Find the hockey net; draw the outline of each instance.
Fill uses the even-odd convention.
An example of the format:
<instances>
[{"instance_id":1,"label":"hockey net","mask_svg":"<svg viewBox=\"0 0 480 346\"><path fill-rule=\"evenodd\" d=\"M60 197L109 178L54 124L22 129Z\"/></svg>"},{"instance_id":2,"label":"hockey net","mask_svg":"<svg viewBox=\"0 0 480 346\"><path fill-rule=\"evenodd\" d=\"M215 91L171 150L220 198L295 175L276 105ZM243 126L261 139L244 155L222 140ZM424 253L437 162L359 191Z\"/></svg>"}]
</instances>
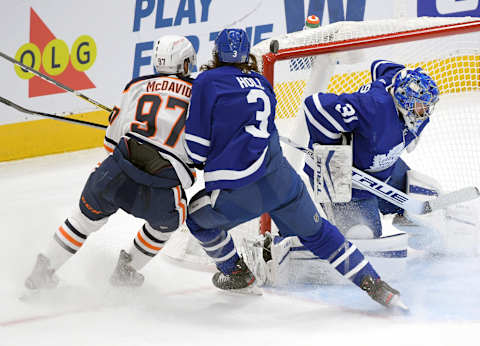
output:
<instances>
[{"instance_id":1,"label":"hockey net","mask_svg":"<svg viewBox=\"0 0 480 346\"><path fill-rule=\"evenodd\" d=\"M404 64L409 68L422 67L438 84L441 95L430 123L426 128L414 152L401 157L413 168L438 180L445 191L449 191L470 185L480 186L480 19L471 17L439 18L422 17L360 22L341 22L285 35L264 41L253 47L252 52L260 63L262 72L273 85L277 97L276 124L281 134L306 147L308 134L301 106L304 97L318 91L340 93L357 91L361 86L370 82L370 64L377 59L389 60ZM214 267L195 244L189 241L188 230L183 230L166 252L169 257L182 262L199 264L204 267L204 260L210 269ZM261 223L263 231L275 228L267 216L262 216L261 221L257 219L239 227L232 232L235 240L239 242L256 234ZM284 152L290 162L302 177L306 179L302 171L304 159L302 154L294 149L283 146Z\"/></svg>"}]
</instances>

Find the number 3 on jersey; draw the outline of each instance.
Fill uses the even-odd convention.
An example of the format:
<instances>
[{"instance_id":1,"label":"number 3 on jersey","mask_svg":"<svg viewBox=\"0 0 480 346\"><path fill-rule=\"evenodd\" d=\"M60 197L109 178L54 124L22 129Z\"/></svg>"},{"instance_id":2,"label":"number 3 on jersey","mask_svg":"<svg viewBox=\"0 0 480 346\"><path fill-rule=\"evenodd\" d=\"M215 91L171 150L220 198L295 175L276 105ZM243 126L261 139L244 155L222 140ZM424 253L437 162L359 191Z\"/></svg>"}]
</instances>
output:
<instances>
[{"instance_id":1,"label":"number 3 on jersey","mask_svg":"<svg viewBox=\"0 0 480 346\"><path fill-rule=\"evenodd\" d=\"M157 131L156 123L157 117L161 109L163 112L174 112L178 113L180 107L180 114L170 131L170 132L164 143L166 145L173 147L177 144L179 137L185 126L186 116L189 103L183 100L170 96L167 97L166 103L161 96L157 94L144 94L139 99L137 105L135 116L136 123L132 123L131 127L131 131L146 137L153 137ZM162 105L165 107L162 110Z\"/></svg>"},{"instance_id":2,"label":"number 3 on jersey","mask_svg":"<svg viewBox=\"0 0 480 346\"><path fill-rule=\"evenodd\" d=\"M263 138L268 138L270 134L269 134L267 130L268 124L268 118L271 113L271 105L270 100L266 93L262 90L258 89L251 89L247 95L247 103L256 103L260 100L262 100L264 105L264 109L260 111L256 111L256 120L260 121L259 128L253 125L249 125L245 127L246 132L250 133L253 136Z\"/></svg>"}]
</instances>

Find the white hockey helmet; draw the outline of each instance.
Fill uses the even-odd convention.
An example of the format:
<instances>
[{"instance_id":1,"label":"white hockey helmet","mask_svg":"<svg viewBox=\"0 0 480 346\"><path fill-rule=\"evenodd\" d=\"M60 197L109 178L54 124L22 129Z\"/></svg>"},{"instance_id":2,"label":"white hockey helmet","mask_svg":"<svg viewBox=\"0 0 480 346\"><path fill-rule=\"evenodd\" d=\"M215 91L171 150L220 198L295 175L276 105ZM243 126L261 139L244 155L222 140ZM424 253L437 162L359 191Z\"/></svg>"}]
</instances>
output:
<instances>
[{"instance_id":1,"label":"white hockey helmet","mask_svg":"<svg viewBox=\"0 0 480 346\"><path fill-rule=\"evenodd\" d=\"M196 53L190 41L185 37L177 35L165 35L155 41L153 52L153 63L156 73L178 74L185 75L189 75L196 64ZM188 71L184 71L184 63L187 59L188 67Z\"/></svg>"}]
</instances>

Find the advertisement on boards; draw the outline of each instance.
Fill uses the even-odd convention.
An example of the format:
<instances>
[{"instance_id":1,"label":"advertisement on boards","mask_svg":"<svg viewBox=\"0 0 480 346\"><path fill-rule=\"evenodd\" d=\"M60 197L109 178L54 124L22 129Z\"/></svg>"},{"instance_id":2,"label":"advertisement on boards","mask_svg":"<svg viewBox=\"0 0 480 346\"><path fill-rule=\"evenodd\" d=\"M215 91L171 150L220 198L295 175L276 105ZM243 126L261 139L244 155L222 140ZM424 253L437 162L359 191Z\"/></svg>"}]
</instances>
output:
<instances>
[{"instance_id":1,"label":"advertisement on boards","mask_svg":"<svg viewBox=\"0 0 480 346\"><path fill-rule=\"evenodd\" d=\"M480 17L480 0L417 0L417 9L418 17L424 16L439 17L462 17L467 16L476 17Z\"/></svg>"},{"instance_id":2,"label":"advertisement on boards","mask_svg":"<svg viewBox=\"0 0 480 346\"><path fill-rule=\"evenodd\" d=\"M316 14L320 19L322 25L345 20L356 21L391 18L394 14L393 3L377 0L250 0L236 1L214 0L85 0L81 1L35 0L27 0L19 2L5 2L0 3L1 30L9 35L2 43L1 52L33 68L63 84L111 108L119 102L122 90L131 79L153 73L151 58L154 40L160 36L168 34L184 35L191 41L198 55L198 66L209 61L214 41L220 31L227 27L238 27L246 30L253 45L263 40L287 33L302 30L307 15ZM93 105L0 57L0 72L3 77L0 89L0 95L26 108L54 114L87 114L98 109ZM27 122L41 118L16 111L0 104L0 126Z\"/></svg>"},{"instance_id":3,"label":"advertisement on boards","mask_svg":"<svg viewBox=\"0 0 480 346\"><path fill-rule=\"evenodd\" d=\"M152 73L151 58L154 39L165 34L186 35L198 53L199 65L208 62L214 41L220 30L226 27L240 27L246 30L253 45L265 39L302 29L307 14L316 14L323 24L346 20L359 20L385 18L392 16L392 10L383 4L381 13L378 4L382 1L368 0L345 1L341 0L248 0L240 2L213 0L161 0L101 1L87 0L80 2L30 0L7 6L8 10L2 11L4 17L1 24L10 34L2 52L47 75L75 90L82 90L89 96L111 106L117 102L123 86L130 80L139 76ZM60 88L7 61L1 61L0 69L6 80L0 90L20 104L48 108L44 111L57 112L82 112L93 108L89 103L80 102ZM12 116L1 119L0 123L19 120Z\"/></svg>"}]
</instances>

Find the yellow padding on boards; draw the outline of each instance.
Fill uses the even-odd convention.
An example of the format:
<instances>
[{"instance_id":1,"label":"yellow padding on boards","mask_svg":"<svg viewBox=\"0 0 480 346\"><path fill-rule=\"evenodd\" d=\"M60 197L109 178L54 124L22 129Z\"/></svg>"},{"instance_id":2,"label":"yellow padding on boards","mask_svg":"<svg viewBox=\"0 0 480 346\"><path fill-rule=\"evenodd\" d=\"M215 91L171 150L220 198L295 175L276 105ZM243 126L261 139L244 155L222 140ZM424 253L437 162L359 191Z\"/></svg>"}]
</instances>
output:
<instances>
[{"instance_id":1,"label":"yellow padding on boards","mask_svg":"<svg viewBox=\"0 0 480 346\"><path fill-rule=\"evenodd\" d=\"M4 125L0 126L0 161L16 160L25 158L92 148L102 146L105 130L85 126L76 124L70 124L62 121L50 119L37 120ZM103 110L69 116L72 118L108 125L108 113Z\"/></svg>"}]
</instances>

